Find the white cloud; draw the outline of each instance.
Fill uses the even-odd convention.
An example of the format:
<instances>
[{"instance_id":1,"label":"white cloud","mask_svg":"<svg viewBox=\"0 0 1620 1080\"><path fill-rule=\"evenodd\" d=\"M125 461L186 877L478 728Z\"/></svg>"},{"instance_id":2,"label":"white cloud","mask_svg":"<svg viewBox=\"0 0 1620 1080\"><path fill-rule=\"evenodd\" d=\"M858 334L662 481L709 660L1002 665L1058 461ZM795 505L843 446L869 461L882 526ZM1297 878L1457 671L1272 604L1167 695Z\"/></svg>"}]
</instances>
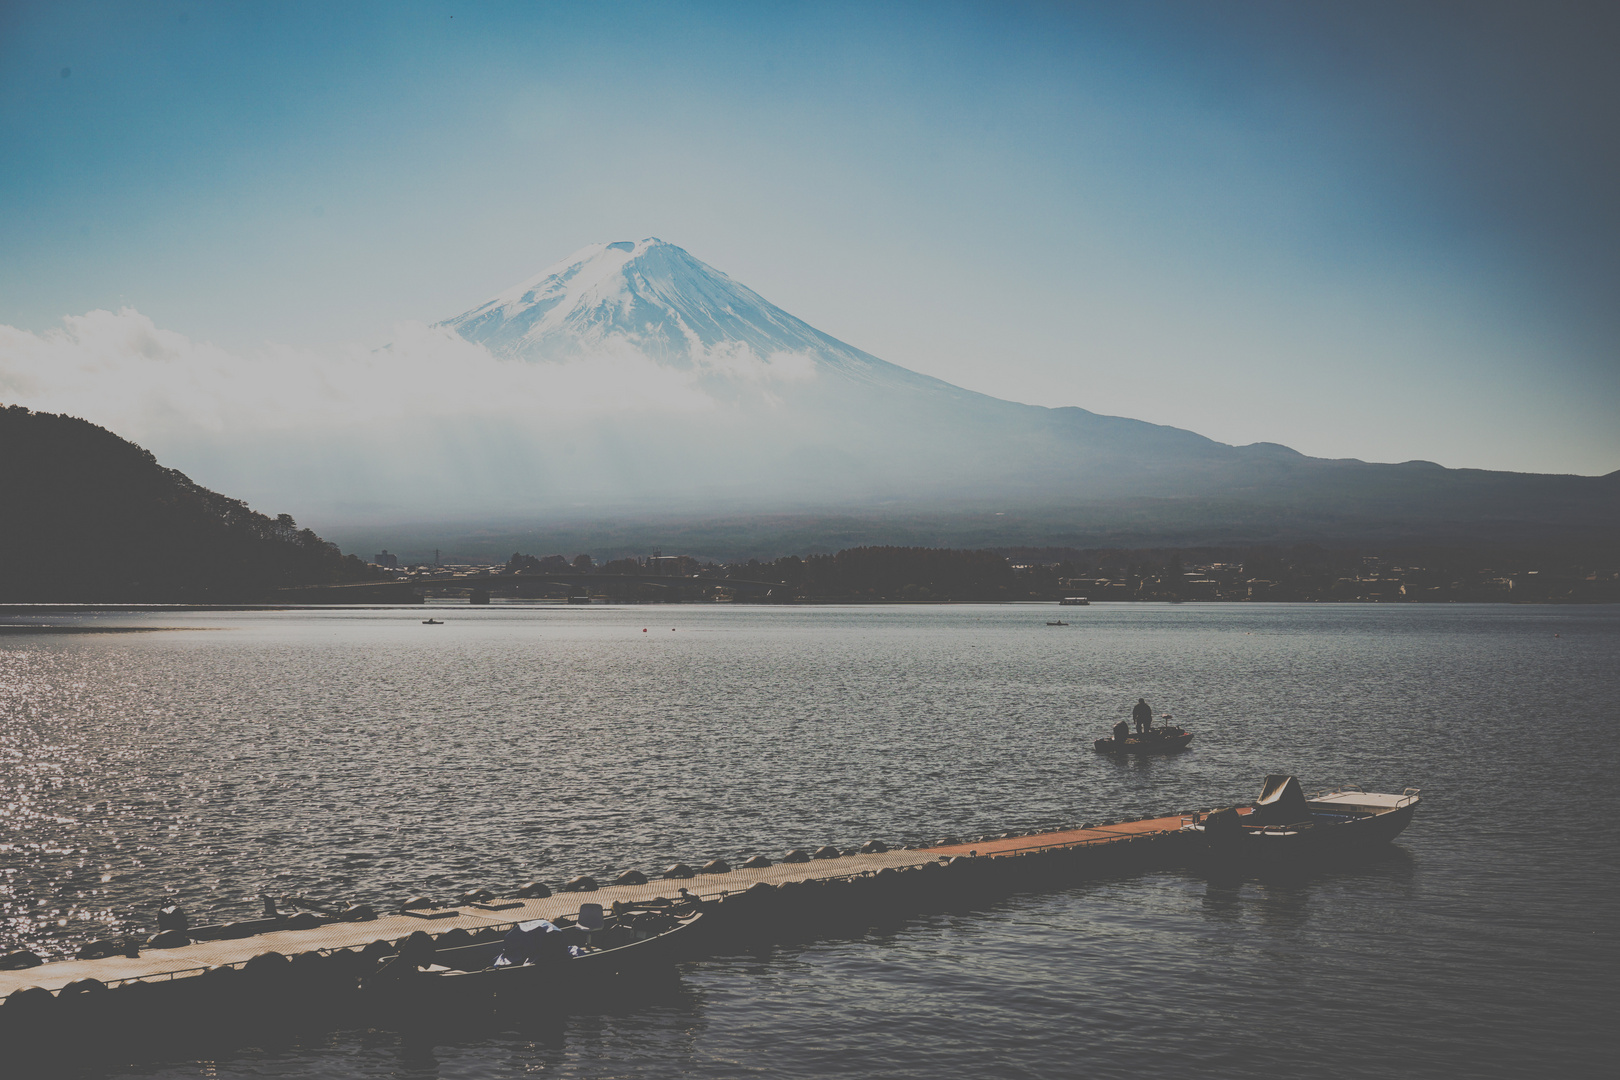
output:
<instances>
[{"instance_id":1,"label":"white cloud","mask_svg":"<svg viewBox=\"0 0 1620 1080\"><path fill-rule=\"evenodd\" d=\"M813 354L787 351L761 356L743 342L693 348L687 356L660 363L624 335L611 335L550 363L499 358L451 330L412 322L396 327L387 346L303 348L271 343L250 351L233 351L156 326L149 317L129 308L67 317L60 327L40 334L0 324L0 403L81 417L151 450L161 463L260 509L325 523L490 515L515 519L589 504L625 507L684 506L725 493L748 492L753 499L810 499L848 492L849 478L827 472L816 457L826 440L820 394L805 396L806 409L783 408L789 387L808 387L819 375ZM871 433L840 407L832 422Z\"/></svg>"},{"instance_id":2,"label":"white cloud","mask_svg":"<svg viewBox=\"0 0 1620 1080\"><path fill-rule=\"evenodd\" d=\"M692 414L715 407L696 374L660 365L631 348L619 348L556 365L505 362L449 330L412 322L396 327L391 344L377 350L354 345L309 350L271 343L247 356L155 326L149 317L129 308L64 318L62 328L37 334L0 324L0 399L37 410L78 415L138 441L180 429L196 432L257 431L455 417L533 417L538 421L577 421L604 414ZM732 374L748 374L748 365L738 364Z\"/></svg>"}]
</instances>

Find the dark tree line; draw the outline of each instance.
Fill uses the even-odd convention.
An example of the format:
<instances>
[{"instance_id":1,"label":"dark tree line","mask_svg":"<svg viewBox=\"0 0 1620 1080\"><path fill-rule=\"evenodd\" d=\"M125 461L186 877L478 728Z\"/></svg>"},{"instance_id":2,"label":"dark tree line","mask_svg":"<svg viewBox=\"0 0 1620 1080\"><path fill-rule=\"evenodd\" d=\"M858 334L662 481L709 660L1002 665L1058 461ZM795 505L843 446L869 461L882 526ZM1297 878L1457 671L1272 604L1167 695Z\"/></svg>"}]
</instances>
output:
<instances>
[{"instance_id":1,"label":"dark tree line","mask_svg":"<svg viewBox=\"0 0 1620 1080\"><path fill-rule=\"evenodd\" d=\"M197 485L180 472L161 466L150 452L84 420L12 406L0 409L0 600L75 602L242 602L269 598L278 587L370 580L377 574L353 555L347 556L286 514L271 519L245 504Z\"/></svg>"},{"instance_id":2,"label":"dark tree line","mask_svg":"<svg viewBox=\"0 0 1620 1080\"><path fill-rule=\"evenodd\" d=\"M846 549L833 555L789 556L767 563L754 562L730 568L734 576L747 579L780 581L796 595L809 599L877 599L922 600L930 599L989 600L1016 598L1016 584L1009 560L992 551L883 546Z\"/></svg>"},{"instance_id":3,"label":"dark tree line","mask_svg":"<svg viewBox=\"0 0 1620 1080\"><path fill-rule=\"evenodd\" d=\"M991 551L901 547L859 547L840 551L832 555L788 556L765 562L757 560L729 565L703 564L685 558L678 578L699 589L704 586L723 587L728 580L751 583L776 582L783 587L770 595L777 600L997 600L1026 598L1006 557ZM541 557L514 552L506 567L507 573L584 572L607 576L647 574L650 565L634 558L622 558L598 564L587 554L578 555L571 561L560 555ZM747 595L763 599L763 594L752 591Z\"/></svg>"}]
</instances>

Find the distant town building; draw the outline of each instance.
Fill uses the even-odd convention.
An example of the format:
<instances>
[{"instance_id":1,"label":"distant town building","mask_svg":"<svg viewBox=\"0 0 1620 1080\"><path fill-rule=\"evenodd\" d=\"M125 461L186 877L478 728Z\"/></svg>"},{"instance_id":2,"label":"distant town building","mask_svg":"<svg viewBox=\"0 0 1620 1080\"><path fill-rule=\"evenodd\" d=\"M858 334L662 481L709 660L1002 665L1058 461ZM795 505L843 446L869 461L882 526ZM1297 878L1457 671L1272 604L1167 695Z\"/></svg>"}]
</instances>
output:
<instances>
[{"instance_id":1,"label":"distant town building","mask_svg":"<svg viewBox=\"0 0 1620 1080\"><path fill-rule=\"evenodd\" d=\"M397 556L388 552L385 549L373 557L372 561L374 565L386 568L398 568L399 561Z\"/></svg>"}]
</instances>

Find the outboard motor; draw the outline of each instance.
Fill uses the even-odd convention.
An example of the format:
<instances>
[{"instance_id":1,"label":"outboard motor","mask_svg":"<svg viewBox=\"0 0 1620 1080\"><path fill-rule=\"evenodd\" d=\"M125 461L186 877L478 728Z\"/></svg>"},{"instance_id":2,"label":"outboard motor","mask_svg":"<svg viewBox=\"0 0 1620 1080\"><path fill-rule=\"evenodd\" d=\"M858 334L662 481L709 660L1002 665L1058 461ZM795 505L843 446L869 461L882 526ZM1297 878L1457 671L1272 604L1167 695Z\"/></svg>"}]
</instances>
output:
<instances>
[{"instance_id":1,"label":"outboard motor","mask_svg":"<svg viewBox=\"0 0 1620 1080\"><path fill-rule=\"evenodd\" d=\"M1261 796L1254 805L1254 811L1250 816L1251 824L1287 825L1310 820L1311 812L1298 780L1294 777L1283 774L1272 774L1265 778Z\"/></svg>"}]
</instances>

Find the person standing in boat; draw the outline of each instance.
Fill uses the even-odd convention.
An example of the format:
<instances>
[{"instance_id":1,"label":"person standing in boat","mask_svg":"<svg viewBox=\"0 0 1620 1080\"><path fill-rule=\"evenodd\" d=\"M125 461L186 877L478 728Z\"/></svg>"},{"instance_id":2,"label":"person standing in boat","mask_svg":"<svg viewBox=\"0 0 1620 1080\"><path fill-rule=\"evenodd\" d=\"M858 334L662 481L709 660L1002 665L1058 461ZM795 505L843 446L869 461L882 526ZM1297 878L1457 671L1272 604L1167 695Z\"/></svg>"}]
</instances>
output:
<instances>
[{"instance_id":1,"label":"person standing in boat","mask_svg":"<svg viewBox=\"0 0 1620 1080\"><path fill-rule=\"evenodd\" d=\"M1145 698L1139 698L1138 702L1132 711L1132 718L1135 724L1137 734L1143 734L1151 730L1153 711L1151 707L1145 702Z\"/></svg>"}]
</instances>

